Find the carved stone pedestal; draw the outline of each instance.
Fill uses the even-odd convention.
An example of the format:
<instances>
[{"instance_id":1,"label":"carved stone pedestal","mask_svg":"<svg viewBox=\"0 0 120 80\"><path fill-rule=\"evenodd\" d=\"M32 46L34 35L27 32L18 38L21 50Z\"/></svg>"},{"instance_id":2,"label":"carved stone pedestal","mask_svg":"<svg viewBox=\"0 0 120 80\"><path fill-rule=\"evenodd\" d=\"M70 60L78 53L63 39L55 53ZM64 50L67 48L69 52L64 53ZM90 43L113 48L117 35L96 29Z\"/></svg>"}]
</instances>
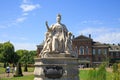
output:
<instances>
[{"instance_id":1,"label":"carved stone pedestal","mask_svg":"<svg viewBox=\"0 0 120 80\"><path fill-rule=\"evenodd\" d=\"M43 58L35 59L35 68L34 73L35 77L34 80L80 80L79 77L78 62L77 58L65 57L50 57L46 58Z\"/></svg>"}]
</instances>

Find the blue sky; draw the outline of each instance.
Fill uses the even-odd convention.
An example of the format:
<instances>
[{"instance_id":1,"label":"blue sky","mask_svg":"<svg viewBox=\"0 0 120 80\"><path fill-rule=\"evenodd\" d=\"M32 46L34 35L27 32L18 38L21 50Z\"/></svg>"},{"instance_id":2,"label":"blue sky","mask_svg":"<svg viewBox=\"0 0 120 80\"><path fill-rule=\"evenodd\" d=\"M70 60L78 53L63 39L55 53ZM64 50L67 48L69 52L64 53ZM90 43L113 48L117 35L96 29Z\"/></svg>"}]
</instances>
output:
<instances>
[{"instance_id":1,"label":"blue sky","mask_svg":"<svg viewBox=\"0 0 120 80\"><path fill-rule=\"evenodd\" d=\"M73 33L76 36L78 36L82 34L86 36L89 36L87 35L91 34L94 41L98 41L102 43L113 43L117 44L120 43L120 0L10 0L1 0L0 3L0 43L3 42L10 41L15 46L15 50L22 49L35 50L37 45L43 42L45 33L46 31L45 21L48 21L49 26L50 25L56 23L56 16L59 12L62 16L62 23L65 24L69 31Z\"/></svg>"}]
</instances>

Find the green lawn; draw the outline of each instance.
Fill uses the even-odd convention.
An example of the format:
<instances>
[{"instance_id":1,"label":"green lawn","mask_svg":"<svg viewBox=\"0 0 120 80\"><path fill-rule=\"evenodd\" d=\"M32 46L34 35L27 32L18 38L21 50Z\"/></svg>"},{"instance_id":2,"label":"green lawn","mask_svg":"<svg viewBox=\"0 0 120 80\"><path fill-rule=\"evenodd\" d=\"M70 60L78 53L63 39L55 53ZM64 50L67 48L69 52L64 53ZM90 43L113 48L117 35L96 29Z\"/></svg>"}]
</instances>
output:
<instances>
[{"instance_id":1,"label":"green lawn","mask_svg":"<svg viewBox=\"0 0 120 80\"><path fill-rule=\"evenodd\" d=\"M32 75L26 75L28 76L18 77L8 78L0 79L1 80L33 80L34 78L34 76Z\"/></svg>"},{"instance_id":2,"label":"green lawn","mask_svg":"<svg viewBox=\"0 0 120 80\"><path fill-rule=\"evenodd\" d=\"M5 68L1 67L0 68L0 74L5 73Z\"/></svg>"},{"instance_id":3,"label":"green lawn","mask_svg":"<svg viewBox=\"0 0 120 80\"><path fill-rule=\"evenodd\" d=\"M87 80L88 75L87 75L89 70L80 70L80 75L79 73L80 80ZM107 73L107 80L112 80L112 73L108 72Z\"/></svg>"},{"instance_id":4,"label":"green lawn","mask_svg":"<svg viewBox=\"0 0 120 80\"><path fill-rule=\"evenodd\" d=\"M26 75L28 76L19 77L7 78L0 79L1 80L33 80L34 79L34 75ZM79 76L80 76L80 80L87 80L88 75L86 74L88 74L88 70L81 70ZM107 80L112 80L112 73L107 72ZM29 68L30 72L34 70L33 68Z\"/></svg>"},{"instance_id":5,"label":"green lawn","mask_svg":"<svg viewBox=\"0 0 120 80\"><path fill-rule=\"evenodd\" d=\"M5 72L5 68L1 67L0 68L0 74L6 73ZM33 72L34 71L34 67L28 67L28 72ZM24 73L24 68L22 66L22 70Z\"/></svg>"}]
</instances>

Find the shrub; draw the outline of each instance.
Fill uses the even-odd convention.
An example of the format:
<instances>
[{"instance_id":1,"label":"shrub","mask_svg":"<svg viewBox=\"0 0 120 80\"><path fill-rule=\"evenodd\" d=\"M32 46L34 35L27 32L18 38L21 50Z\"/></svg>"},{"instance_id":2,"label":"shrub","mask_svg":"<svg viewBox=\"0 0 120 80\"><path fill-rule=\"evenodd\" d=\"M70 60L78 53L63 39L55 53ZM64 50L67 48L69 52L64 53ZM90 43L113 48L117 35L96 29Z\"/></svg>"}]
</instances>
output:
<instances>
[{"instance_id":1,"label":"shrub","mask_svg":"<svg viewBox=\"0 0 120 80\"><path fill-rule=\"evenodd\" d=\"M88 75L88 76L87 80L96 80L97 76L96 71L98 70L89 70Z\"/></svg>"},{"instance_id":2,"label":"shrub","mask_svg":"<svg viewBox=\"0 0 120 80\"><path fill-rule=\"evenodd\" d=\"M88 76L87 80L106 80L106 71L105 67L106 65L105 64L101 64L98 70L92 69L94 70L89 70L88 75Z\"/></svg>"},{"instance_id":3,"label":"shrub","mask_svg":"<svg viewBox=\"0 0 120 80\"><path fill-rule=\"evenodd\" d=\"M120 69L119 71L120 67L120 64L114 63L113 66L113 80L120 80Z\"/></svg>"},{"instance_id":4,"label":"shrub","mask_svg":"<svg viewBox=\"0 0 120 80\"><path fill-rule=\"evenodd\" d=\"M97 72L97 79L95 80L106 80L106 71L105 67L106 65L105 64L101 64Z\"/></svg>"},{"instance_id":5,"label":"shrub","mask_svg":"<svg viewBox=\"0 0 120 80\"><path fill-rule=\"evenodd\" d=\"M117 63L114 63L113 66L113 73L117 72L118 71L118 67Z\"/></svg>"}]
</instances>

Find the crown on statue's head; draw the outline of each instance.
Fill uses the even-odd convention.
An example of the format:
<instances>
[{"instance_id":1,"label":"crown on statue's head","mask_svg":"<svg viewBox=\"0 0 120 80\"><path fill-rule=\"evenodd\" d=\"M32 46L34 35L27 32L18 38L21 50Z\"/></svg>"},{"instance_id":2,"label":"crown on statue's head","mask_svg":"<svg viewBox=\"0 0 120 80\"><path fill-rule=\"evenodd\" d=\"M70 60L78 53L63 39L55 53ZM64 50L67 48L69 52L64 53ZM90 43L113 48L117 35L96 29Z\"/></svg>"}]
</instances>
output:
<instances>
[{"instance_id":1,"label":"crown on statue's head","mask_svg":"<svg viewBox=\"0 0 120 80\"><path fill-rule=\"evenodd\" d=\"M59 14L56 16L61 17L61 15Z\"/></svg>"}]
</instances>

